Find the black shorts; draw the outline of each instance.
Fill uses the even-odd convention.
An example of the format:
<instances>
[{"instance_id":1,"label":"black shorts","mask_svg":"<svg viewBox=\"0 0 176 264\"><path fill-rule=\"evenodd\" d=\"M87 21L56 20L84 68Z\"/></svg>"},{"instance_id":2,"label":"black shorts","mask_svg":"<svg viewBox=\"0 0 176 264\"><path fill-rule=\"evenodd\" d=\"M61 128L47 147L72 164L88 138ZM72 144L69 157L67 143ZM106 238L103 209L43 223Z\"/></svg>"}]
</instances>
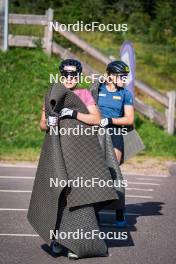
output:
<instances>
[{"instance_id":1,"label":"black shorts","mask_svg":"<svg viewBox=\"0 0 176 264\"><path fill-rule=\"evenodd\" d=\"M122 136L119 132L119 130L120 132L119 127L112 125L110 126L108 126L114 129L110 131L114 132L111 136L113 147L116 148L123 153L124 149L124 145L123 134Z\"/></svg>"},{"instance_id":2,"label":"black shorts","mask_svg":"<svg viewBox=\"0 0 176 264\"><path fill-rule=\"evenodd\" d=\"M121 135L111 135L113 146L113 147L117 149L123 153L124 149L124 145L123 136Z\"/></svg>"}]
</instances>

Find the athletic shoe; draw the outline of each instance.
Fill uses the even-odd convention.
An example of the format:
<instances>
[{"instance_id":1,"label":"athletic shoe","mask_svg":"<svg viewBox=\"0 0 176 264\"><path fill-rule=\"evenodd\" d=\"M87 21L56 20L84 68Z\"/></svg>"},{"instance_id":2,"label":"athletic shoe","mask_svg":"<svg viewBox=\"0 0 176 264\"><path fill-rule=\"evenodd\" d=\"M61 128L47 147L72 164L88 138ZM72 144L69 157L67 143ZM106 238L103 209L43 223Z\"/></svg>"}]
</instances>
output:
<instances>
[{"instance_id":1,"label":"athletic shoe","mask_svg":"<svg viewBox=\"0 0 176 264\"><path fill-rule=\"evenodd\" d=\"M127 221L125 220L122 221L116 220L115 225L119 228L123 228L127 226Z\"/></svg>"},{"instance_id":2,"label":"athletic shoe","mask_svg":"<svg viewBox=\"0 0 176 264\"><path fill-rule=\"evenodd\" d=\"M74 252L70 251L68 251L68 258L74 260L80 259L79 258Z\"/></svg>"},{"instance_id":3,"label":"athletic shoe","mask_svg":"<svg viewBox=\"0 0 176 264\"><path fill-rule=\"evenodd\" d=\"M126 214L125 210L121 209L119 210L117 210L116 213L116 220L115 225L120 228L122 228L126 227L127 223L126 218Z\"/></svg>"},{"instance_id":4,"label":"athletic shoe","mask_svg":"<svg viewBox=\"0 0 176 264\"><path fill-rule=\"evenodd\" d=\"M53 253L56 254L60 254L62 251L62 247L59 243L54 240L51 242L51 243L50 247Z\"/></svg>"}]
</instances>

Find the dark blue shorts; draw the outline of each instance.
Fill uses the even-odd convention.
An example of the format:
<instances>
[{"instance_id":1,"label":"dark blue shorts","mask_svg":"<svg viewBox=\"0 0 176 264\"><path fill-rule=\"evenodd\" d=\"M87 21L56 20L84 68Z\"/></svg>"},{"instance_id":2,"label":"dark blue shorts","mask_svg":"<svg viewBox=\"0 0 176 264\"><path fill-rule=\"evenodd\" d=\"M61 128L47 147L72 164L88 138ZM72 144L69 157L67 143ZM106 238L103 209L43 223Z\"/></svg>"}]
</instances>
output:
<instances>
[{"instance_id":1,"label":"dark blue shorts","mask_svg":"<svg viewBox=\"0 0 176 264\"><path fill-rule=\"evenodd\" d=\"M123 153L124 149L124 144L123 135L119 135L118 132L119 130L118 131L119 127L111 125L112 126L108 126L110 127L114 129L114 130L111 130L114 132L111 136L113 147L116 148ZM116 130L116 131L115 133L115 128Z\"/></svg>"},{"instance_id":2,"label":"dark blue shorts","mask_svg":"<svg viewBox=\"0 0 176 264\"><path fill-rule=\"evenodd\" d=\"M113 146L115 148L116 148L123 153L124 149L124 145L123 136L121 135L111 135Z\"/></svg>"}]
</instances>

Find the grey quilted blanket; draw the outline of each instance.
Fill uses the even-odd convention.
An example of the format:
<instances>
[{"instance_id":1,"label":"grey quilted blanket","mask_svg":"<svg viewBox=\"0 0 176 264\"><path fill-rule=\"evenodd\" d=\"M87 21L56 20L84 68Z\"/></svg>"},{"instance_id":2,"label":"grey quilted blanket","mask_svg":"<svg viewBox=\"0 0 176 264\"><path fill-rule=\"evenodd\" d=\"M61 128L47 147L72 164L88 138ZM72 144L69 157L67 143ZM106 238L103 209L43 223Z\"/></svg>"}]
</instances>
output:
<instances>
[{"instance_id":1,"label":"grey quilted blanket","mask_svg":"<svg viewBox=\"0 0 176 264\"><path fill-rule=\"evenodd\" d=\"M50 186L50 177L54 180L65 181L77 179L77 176L84 181L94 178L102 179L106 182L111 179L118 180L123 179L114 153L110 136L106 135L98 138L97 134L88 136L84 134L80 135L64 134L66 135L57 134L46 131L44 140L40 156L33 188L27 216L30 223L38 234L49 244L51 240L50 232L57 229L59 233L65 232L67 234L81 229L84 233L99 229L96 217L96 211L106 207L113 208L118 208L122 202L124 194L124 189L120 187L116 188L107 186L103 187L96 185L90 188L84 187L75 188L77 187ZM66 107L77 110L83 113L88 113L87 108L77 95L70 90L65 88L60 85L53 85L49 90L45 98L45 108L46 116L58 113L63 107ZM107 246L104 240L100 239L98 236L94 239L75 239L71 236L64 239L59 237L56 240L62 245L76 253L80 258L98 256L105 256L107 252ZM59 130L63 129L74 128L78 125L82 125L83 129L91 126L74 119L66 118L59 121Z\"/></svg>"}]
</instances>

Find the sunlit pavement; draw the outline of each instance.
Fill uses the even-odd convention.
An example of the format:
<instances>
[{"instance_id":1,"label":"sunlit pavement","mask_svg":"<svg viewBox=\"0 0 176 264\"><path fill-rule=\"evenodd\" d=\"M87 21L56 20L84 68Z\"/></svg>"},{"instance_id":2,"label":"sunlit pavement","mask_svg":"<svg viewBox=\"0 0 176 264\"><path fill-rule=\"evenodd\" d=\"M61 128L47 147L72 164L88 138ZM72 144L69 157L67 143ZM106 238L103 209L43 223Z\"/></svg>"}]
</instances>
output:
<instances>
[{"instance_id":1,"label":"sunlit pavement","mask_svg":"<svg viewBox=\"0 0 176 264\"><path fill-rule=\"evenodd\" d=\"M165 175L137 175L129 174L123 176L129 182L126 191L126 206L128 227L124 229L117 229L113 226L114 218L114 212L110 211L101 212L100 217L103 231L115 231L119 232L127 231L128 235L128 240L107 240L110 256L102 258L81 259L75 262L94 264L98 263L129 264L176 264L176 255L175 251L176 247L176 179L176 166L174 165L171 172L171 176ZM42 264L69 263L70 261L64 256L56 257L52 256L48 250L48 246L35 232L28 222L26 217L34 179L35 175L36 167L31 166L27 167L23 166L3 165L0 168L0 263L3 264Z\"/></svg>"}]
</instances>

